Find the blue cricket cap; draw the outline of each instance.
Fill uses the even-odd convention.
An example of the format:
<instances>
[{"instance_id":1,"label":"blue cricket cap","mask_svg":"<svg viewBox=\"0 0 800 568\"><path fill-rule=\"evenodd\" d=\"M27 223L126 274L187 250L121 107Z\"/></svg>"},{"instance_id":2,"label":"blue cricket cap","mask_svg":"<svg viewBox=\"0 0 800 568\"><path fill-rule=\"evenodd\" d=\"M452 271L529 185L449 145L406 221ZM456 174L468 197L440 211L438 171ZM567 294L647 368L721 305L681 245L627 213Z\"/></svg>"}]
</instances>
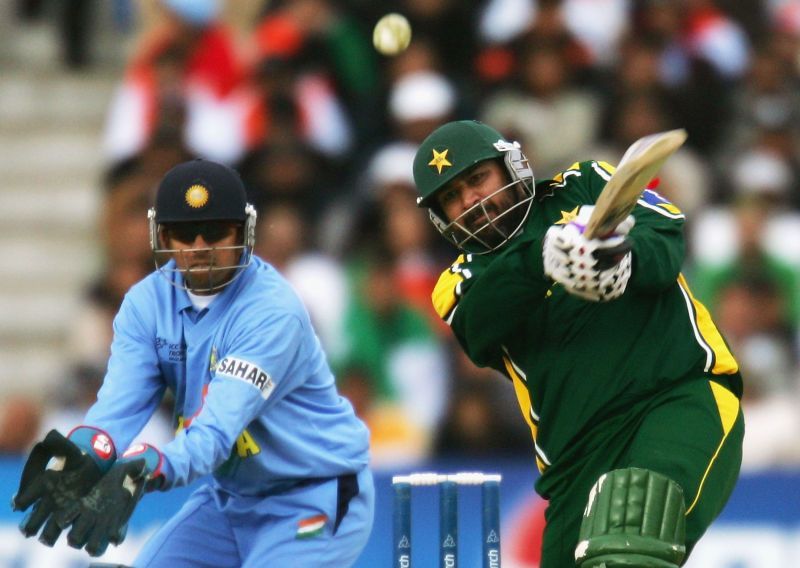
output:
<instances>
[{"instance_id":1,"label":"blue cricket cap","mask_svg":"<svg viewBox=\"0 0 800 568\"><path fill-rule=\"evenodd\" d=\"M158 187L155 204L155 222L159 224L181 222L232 221L244 222L247 217L246 211L247 203L246 190L239 174L228 166L204 159L197 159L177 165L167 172Z\"/></svg>"}]
</instances>

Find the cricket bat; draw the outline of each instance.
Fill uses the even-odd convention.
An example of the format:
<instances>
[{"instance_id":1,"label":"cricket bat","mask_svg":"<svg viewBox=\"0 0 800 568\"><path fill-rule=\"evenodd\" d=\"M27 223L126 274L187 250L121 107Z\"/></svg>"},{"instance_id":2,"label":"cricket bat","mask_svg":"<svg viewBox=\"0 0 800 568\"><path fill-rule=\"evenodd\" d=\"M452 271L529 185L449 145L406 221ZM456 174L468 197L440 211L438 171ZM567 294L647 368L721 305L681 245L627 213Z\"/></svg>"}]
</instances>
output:
<instances>
[{"instance_id":1,"label":"cricket bat","mask_svg":"<svg viewBox=\"0 0 800 568\"><path fill-rule=\"evenodd\" d=\"M634 207L646 186L654 177L668 157L674 153L686 140L687 134L684 129L676 129L642 137L631 145L624 154L617 168L602 191L597 201L584 233L587 238L601 238L609 234L624 220Z\"/></svg>"}]
</instances>

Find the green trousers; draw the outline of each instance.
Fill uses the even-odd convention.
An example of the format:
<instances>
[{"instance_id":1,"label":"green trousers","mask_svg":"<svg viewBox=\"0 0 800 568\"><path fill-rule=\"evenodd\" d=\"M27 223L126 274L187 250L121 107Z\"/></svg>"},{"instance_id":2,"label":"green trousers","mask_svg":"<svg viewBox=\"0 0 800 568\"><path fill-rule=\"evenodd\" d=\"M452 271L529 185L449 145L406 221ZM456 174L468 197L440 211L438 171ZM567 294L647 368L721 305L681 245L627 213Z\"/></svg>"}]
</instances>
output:
<instances>
[{"instance_id":1,"label":"green trousers","mask_svg":"<svg viewBox=\"0 0 800 568\"><path fill-rule=\"evenodd\" d=\"M590 444L591 450L569 467L568 482L561 482L549 498L542 552L541 568L574 568L574 550L577 543L581 519L592 486L603 473L615 469L631 467L646 468L670 477L682 487L686 502L686 546L688 554L723 508L735 486L741 464L744 421L738 399L725 387L704 378L683 383L657 395L645 403L632 406L627 416L619 416L609 421L605 430L600 424L592 436L602 438Z\"/></svg>"}]
</instances>

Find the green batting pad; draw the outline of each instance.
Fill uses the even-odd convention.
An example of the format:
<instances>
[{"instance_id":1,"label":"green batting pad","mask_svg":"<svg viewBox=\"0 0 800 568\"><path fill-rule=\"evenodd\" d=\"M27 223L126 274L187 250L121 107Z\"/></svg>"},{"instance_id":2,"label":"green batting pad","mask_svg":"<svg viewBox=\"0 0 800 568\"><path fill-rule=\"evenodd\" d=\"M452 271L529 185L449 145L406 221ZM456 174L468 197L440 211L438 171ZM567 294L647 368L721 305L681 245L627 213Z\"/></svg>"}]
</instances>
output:
<instances>
[{"instance_id":1,"label":"green batting pad","mask_svg":"<svg viewBox=\"0 0 800 568\"><path fill-rule=\"evenodd\" d=\"M644 568L677 568L685 556L685 504L682 490L674 481L656 472L638 468L628 468L609 472L601 476L591 491L580 529L579 543L576 549L576 564L582 568L621 567L636 566Z\"/></svg>"}]
</instances>

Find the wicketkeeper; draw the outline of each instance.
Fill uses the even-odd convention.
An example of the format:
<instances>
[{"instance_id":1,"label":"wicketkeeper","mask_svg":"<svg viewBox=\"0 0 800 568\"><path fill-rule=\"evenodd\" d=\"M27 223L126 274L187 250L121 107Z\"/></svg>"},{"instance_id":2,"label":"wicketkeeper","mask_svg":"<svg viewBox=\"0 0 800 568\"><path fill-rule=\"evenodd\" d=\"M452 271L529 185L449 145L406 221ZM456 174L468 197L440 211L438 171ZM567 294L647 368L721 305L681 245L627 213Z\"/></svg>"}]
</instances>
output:
<instances>
[{"instance_id":1,"label":"wicketkeeper","mask_svg":"<svg viewBox=\"0 0 800 568\"><path fill-rule=\"evenodd\" d=\"M275 268L253 255L256 215L237 172L225 166L201 159L177 165L163 177L150 215L151 239L157 270L129 290L116 317L108 370L96 401L83 420L67 437L53 430L30 452L13 505L16 510L32 509L22 521L21 531L51 546L66 529L68 543L95 556L124 539L127 523L144 492L169 490L210 474L210 479L193 493L180 511L147 543L136 560L136 567L349 566L357 559L371 532L375 492L368 464L368 432L347 400L338 395L333 378L304 306ZM177 437L160 449L147 444L128 447L157 408L167 388L174 394Z\"/></svg>"},{"instance_id":2,"label":"wicketkeeper","mask_svg":"<svg viewBox=\"0 0 800 568\"><path fill-rule=\"evenodd\" d=\"M633 213L604 238L587 239L583 233L594 203L615 169L601 161L578 162L549 179L535 183L532 167L517 142L506 141L495 129L476 121L458 121L443 125L422 142L413 164L419 205L428 209L432 223L447 240L464 252L441 276L432 296L437 313L449 324L464 350L477 365L495 367L512 381L523 416L531 430L540 477L535 488L548 502L541 568L604 567L674 568L681 565L729 498L739 473L744 424L740 406L742 383L737 363L704 306L694 298L680 270L684 255L683 212L654 191L644 190Z\"/></svg>"}]
</instances>

